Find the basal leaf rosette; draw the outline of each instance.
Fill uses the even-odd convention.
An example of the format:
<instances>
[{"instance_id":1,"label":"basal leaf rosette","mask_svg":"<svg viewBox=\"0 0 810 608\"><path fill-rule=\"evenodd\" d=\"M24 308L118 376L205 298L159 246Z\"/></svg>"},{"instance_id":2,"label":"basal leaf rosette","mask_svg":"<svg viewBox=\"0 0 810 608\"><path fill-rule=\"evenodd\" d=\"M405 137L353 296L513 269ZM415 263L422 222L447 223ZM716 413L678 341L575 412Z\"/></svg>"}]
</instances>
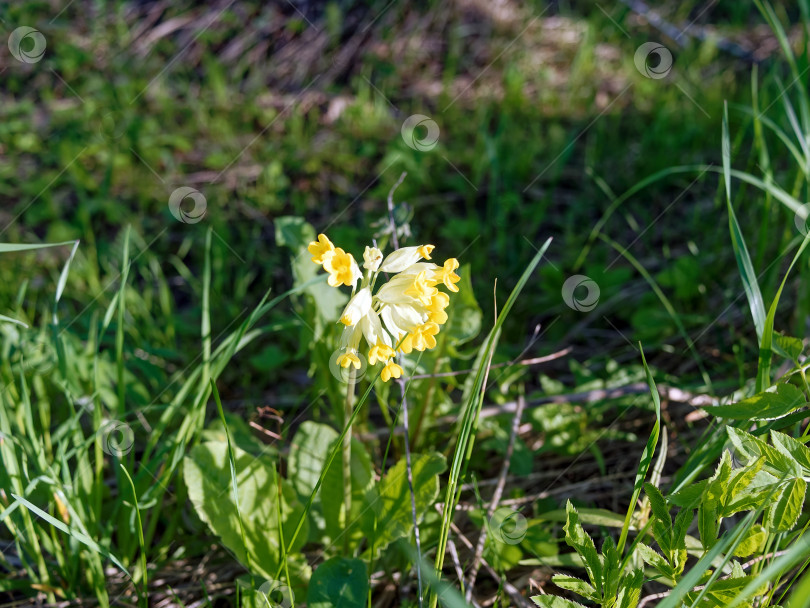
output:
<instances>
[{"instance_id":1,"label":"basal leaf rosette","mask_svg":"<svg viewBox=\"0 0 810 608\"><path fill-rule=\"evenodd\" d=\"M430 262L433 244L400 248L385 257L377 247L366 247L363 257L362 271L352 255L337 247L323 234L319 234L317 240L310 243L308 247L313 262L322 266L329 275L327 282L332 287L350 286L353 294L340 319L344 327L340 341L341 353L336 363L343 368L361 369L361 362L358 355L363 340L368 347L368 365L384 364L381 375L383 381L401 377L403 370L394 360L397 352L408 354L414 350L422 351L436 347L436 336L448 319L445 310L449 304L449 294L439 290L440 285L450 292L458 292L457 282L461 279L454 271L460 266L455 258L447 259L442 266ZM382 274L388 279L375 291L375 287Z\"/></svg>"}]
</instances>

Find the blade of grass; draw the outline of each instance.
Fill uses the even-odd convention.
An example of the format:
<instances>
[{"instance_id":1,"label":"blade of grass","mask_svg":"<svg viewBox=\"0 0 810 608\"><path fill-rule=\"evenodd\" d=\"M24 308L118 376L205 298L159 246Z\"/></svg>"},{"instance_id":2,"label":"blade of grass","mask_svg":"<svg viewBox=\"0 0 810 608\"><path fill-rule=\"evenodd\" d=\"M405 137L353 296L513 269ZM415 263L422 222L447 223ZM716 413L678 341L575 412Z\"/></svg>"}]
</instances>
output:
<instances>
[{"instance_id":1,"label":"blade of grass","mask_svg":"<svg viewBox=\"0 0 810 608\"><path fill-rule=\"evenodd\" d=\"M120 468L127 479L133 496L133 505L135 512L138 529L138 538L140 545L142 576L142 590L140 596L141 603L144 608L148 608L148 584L147 561L146 549L144 541L143 528L136 490L135 486L129 473L123 463L119 463Z\"/></svg>"},{"instance_id":2,"label":"blade of grass","mask_svg":"<svg viewBox=\"0 0 810 608\"><path fill-rule=\"evenodd\" d=\"M534 271L551 243L549 238L539 250L527 267L514 288L489 335L482 352L486 355L481 357L470 398L465 405L462 424L454 455L446 490L438 548L434 566L438 579L441 575L452 521L459 490L459 483L462 469L469 460L474 440L472 433L483 403L484 379L487 372L489 357L494 352L503 324L519 294ZM435 589L431 589L430 608L436 608L438 597Z\"/></svg>"},{"instance_id":3,"label":"blade of grass","mask_svg":"<svg viewBox=\"0 0 810 608\"><path fill-rule=\"evenodd\" d=\"M661 427L661 405L660 396L657 390L656 385L646 361L641 343L639 343L639 347L647 381L655 407L656 421L648 439L640 460L634 482L633 492L621 532L617 548L618 554L622 555L627 538L633 514L657 446Z\"/></svg>"},{"instance_id":4,"label":"blade of grass","mask_svg":"<svg viewBox=\"0 0 810 608\"><path fill-rule=\"evenodd\" d=\"M731 202L731 187L730 142L728 124L728 105L725 103L722 125L722 146L723 172L726 200L729 217L729 227L732 245L746 295L754 322L758 340L762 339L765 323L766 314L763 299L749 253Z\"/></svg>"}]
</instances>

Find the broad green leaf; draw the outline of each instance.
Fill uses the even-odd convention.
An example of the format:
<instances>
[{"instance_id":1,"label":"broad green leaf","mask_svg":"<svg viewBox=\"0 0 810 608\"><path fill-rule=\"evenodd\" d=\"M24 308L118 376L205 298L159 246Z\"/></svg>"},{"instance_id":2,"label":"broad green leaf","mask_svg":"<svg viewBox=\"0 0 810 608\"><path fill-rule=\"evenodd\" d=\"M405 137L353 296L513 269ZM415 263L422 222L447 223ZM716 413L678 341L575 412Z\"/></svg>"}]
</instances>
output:
<instances>
[{"instance_id":1,"label":"broad green leaf","mask_svg":"<svg viewBox=\"0 0 810 608\"><path fill-rule=\"evenodd\" d=\"M372 542L375 554L397 539L410 535L413 529L411 498L407 477L406 462L403 458L385 474L382 480L366 494L366 507L361 526L368 540L369 548L366 553L370 553ZM412 454L413 487L415 500L417 520L421 520L425 513L431 508L439 493L439 476L446 468L445 458L436 452L427 454Z\"/></svg>"},{"instance_id":2,"label":"broad green leaf","mask_svg":"<svg viewBox=\"0 0 810 608\"><path fill-rule=\"evenodd\" d=\"M234 446L234 458L239 504L245 530L245 540L254 572L272 580L279 561L278 481L273 463L264 458L258 458ZM183 472L190 499L198 515L222 541L225 546L244 564L248 564L242 539L233 495L227 443L221 442L210 442L195 446L183 460ZM303 510L295 492L286 481L281 480L282 502L280 506L285 541L290 538ZM291 551L299 550L306 540L306 531L297 538Z\"/></svg>"},{"instance_id":3,"label":"broad green leaf","mask_svg":"<svg viewBox=\"0 0 810 608\"><path fill-rule=\"evenodd\" d=\"M373 467L365 446L358 440L352 437L351 454L350 480L344 480L343 473L342 459L333 461L329 470L324 478L320 493L323 514L326 525L326 533L338 547L347 541L350 547L354 547L363 535L359 527L361 517L366 508L364 497L373 482ZM346 483L351 483L352 499L350 515L345 513L344 498L344 488ZM335 449L336 439L327 446L326 455ZM349 541L345 540L345 535L349 535Z\"/></svg>"},{"instance_id":4,"label":"broad green leaf","mask_svg":"<svg viewBox=\"0 0 810 608\"><path fill-rule=\"evenodd\" d=\"M725 494L723 498L723 508L721 511L721 516L726 517L739 511L739 509L735 509L734 505L741 497L744 499L752 493L749 488L765 463L765 458L761 457L744 468L734 470L729 479Z\"/></svg>"},{"instance_id":5,"label":"broad green leaf","mask_svg":"<svg viewBox=\"0 0 810 608\"><path fill-rule=\"evenodd\" d=\"M560 588L571 591L585 598L595 602L599 601L599 596L593 586L578 578L566 575L557 574L552 577L552 582Z\"/></svg>"},{"instance_id":6,"label":"broad green leaf","mask_svg":"<svg viewBox=\"0 0 810 608\"><path fill-rule=\"evenodd\" d=\"M311 579L306 603L309 608L364 608L368 598L369 581L365 563L358 559L351 559L340 557L334 557L319 565L314 571Z\"/></svg>"},{"instance_id":7,"label":"broad green leaf","mask_svg":"<svg viewBox=\"0 0 810 608\"><path fill-rule=\"evenodd\" d=\"M771 431L771 440L775 448L788 457L797 462L804 470L804 475L810 475L810 449L801 442L783 433Z\"/></svg>"},{"instance_id":8,"label":"broad green leaf","mask_svg":"<svg viewBox=\"0 0 810 608\"><path fill-rule=\"evenodd\" d=\"M769 445L765 442L746 432L729 426L727 430L730 439L736 450L736 455L749 464L763 455L766 459L767 464L777 471L780 476L789 472L798 476L802 474L801 466L794 458Z\"/></svg>"},{"instance_id":9,"label":"broad green leaf","mask_svg":"<svg viewBox=\"0 0 810 608\"><path fill-rule=\"evenodd\" d=\"M289 457L289 478L300 495L306 497L310 495L313 490L329 454L329 446L338 437L338 433L328 425L305 420L296 432L291 443Z\"/></svg>"},{"instance_id":10,"label":"broad green leaf","mask_svg":"<svg viewBox=\"0 0 810 608\"><path fill-rule=\"evenodd\" d=\"M790 384L783 383L776 386L775 390L765 391L733 404L710 406L703 408L714 417L739 420L770 420L780 418L805 405L806 401L801 390Z\"/></svg>"},{"instance_id":11,"label":"broad green leaf","mask_svg":"<svg viewBox=\"0 0 810 608\"><path fill-rule=\"evenodd\" d=\"M597 552L592 538L585 532L580 523L577 511L569 500L566 505L567 519L564 529L566 543L578 552L584 561L585 567L591 582L601 597L603 591L603 573L602 562Z\"/></svg>"},{"instance_id":12,"label":"broad green leaf","mask_svg":"<svg viewBox=\"0 0 810 608\"><path fill-rule=\"evenodd\" d=\"M785 532L793 528L802 511L806 489L806 482L801 478L794 478L784 483L766 507L763 518L763 523L765 527L774 532Z\"/></svg>"},{"instance_id":13,"label":"broad green leaf","mask_svg":"<svg viewBox=\"0 0 810 608\"><path fill-rule=\"evenodd\" d=\"M603 542L602 549L603 575L604 586L603 589L603 596L607 598L614 597L617 595L622 576L621 577L620 559L615 542L611 536L607 536Z\"/></svg>"}]
</instances>

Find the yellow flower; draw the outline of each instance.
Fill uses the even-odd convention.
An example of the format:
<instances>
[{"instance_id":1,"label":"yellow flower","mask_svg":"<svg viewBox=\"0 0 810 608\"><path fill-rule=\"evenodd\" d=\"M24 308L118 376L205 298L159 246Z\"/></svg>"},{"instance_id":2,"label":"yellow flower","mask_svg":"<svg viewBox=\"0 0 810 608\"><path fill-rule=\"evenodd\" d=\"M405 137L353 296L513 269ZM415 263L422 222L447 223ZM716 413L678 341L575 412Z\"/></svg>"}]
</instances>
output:
<instances>
[{"instance_id":1,"label":"yellow flower","mask_svg":"<svg viewBox=\"0 0 810 608\"><path fill-rule=\"evenodd\" d=\"M443 311L449 304L449 296L446 294L438 291L433 297L430 303L427 307L429 314L428 320L441 326L447 321L448 317L447 313Z\"/></svg>"},{"instance_id":2,"label":"yellow flower","mask_svg":"<svg viewBox=\"0 0 810 608\"><path fill-rule=\"evenodd\" d=\"M335 248L332 255L325 257L323 264L324 269L331 274L327 281L329 285L335 287L339 285L354 286L357 280L361 275L359 268L350 253L346 253L342 248Z\"/></svg>"},{"instance_id":3,"label":"yellow flower","mask_svg":"<svg viewBox=\"0 0 810 608\"><path fill-rule=\"evenodd\" d=\"M383 258L382 252L378 248L366 246L363 257L364 261L363 267L371 272L375 272L378 270Z\"/></svg>"},{"instance_id":4,"label":"yellow flower","mask_svg":"<svg viewBox=\"0 0 810 608\"><path fill-rule=\"evenodd\" d=\"M438 281L442 282L450 292L458 292L459 290L455 284L461 279L454 271L460 266L458 260L454 258L446 260L443 267L434 271L434 278Z\"/></svg>"},{"instance_id":5,"label":"yellow flower","mask_svg":"<svg viewBox=\"0 0 810 608\"><path fill-rule=\"evenodd\" d=\"M312 262L319 264L323 264L326 258L332 255L335 249L331 241L323 234L318 234L318 240L310 243L307 250L312 254Z\"/></svg>"},{"instance_id":6,"label":"yellow flower","mask_svg":"<svg viewBox=\"0 0 810 608\"><path fill-rule=\"evenodd\" d=\"M368 360L370 365L375 365L377 361L384 362L389 360L395 355L395 351L388 345L383 342L379 342L369 350Z\"/></svg>"},{"instance_id":7,"label":"yellow flower","mask_svg":"<svg viewBox=\"0 0 810 608\"><path fill-rule=\"evenodd\" d=\"M402 367L390 360L383 369L381 373L381 377L384 382L388 382L390 379L392 377L397 379L401 377L403 371Z\"/></svg>"},{"instance_id":8,"label":"yellow flower","mask_svg":"<svg viewBox=\"0 0 810 608\"><path fill-rule=\"evenodd\" d=\"M361 362L359 358L354 352L348 352L344 354L339 356L336 361L339 366L343 368L349 368L350 365L359 370L361 367Z\"/></svg>"},{"instance_id":9,"label":"yellow flower","mask_svg":"<svg viewBox=\"0 0 810 608\"><path fill-rule=\"evenodd\" d=\"M428 279L426 271L421 271L416 277L408 288L403 291L403 294L411 296L417 299L425 306L429 305L433 297L439 291L432 285L435 285L435 281Z\"/></svg>"},{"instance_id":10,"label":"yellow flower","mask_svg":"<svg viewBox=\"0 0 810 608\"><path fill-rule=\"evenodd\" d=\"M434 245L420 245L398 249L385 258L377 247L366 247L363 256L364 275L350 253L335 247L325 235L319 234L318 239L307 246L314 262L321 264L328 274L328 285L335 287L345 285L353 287L353 295L339 318L344 327L340 340L340 354L336 363L342 368L359 370L363 365L359 351L362 340L368 345L368 360L371 365L383 364L381 378L385 381L403 376L403 368L393 361L397 351L408 354L414 350L421 351L437 347L436 336L449 317L445 311L451 298L436 287L441 283L451 292L458 292L459 277L454 271L460 266L456 258L450 258L441 266L421 260L430 260ZM391 275L378 290L376 294L372 291L380 272ZM362 279L358 290L356 282Z\"/></svg>"},{"instance_id":11,"label":"yellow flower","mask_svg":"<svg viewBox=\"0 0 810 608\"><path fill-rule=\"evenodd\" d=\"M419 351L423 351L426 349L433 349L436 345L436 340L434 336L439 332L440 328L438 324L429 322L421 326L414 328L412 332L412 340L413 348Z\"/></svg>"}]
</instances>

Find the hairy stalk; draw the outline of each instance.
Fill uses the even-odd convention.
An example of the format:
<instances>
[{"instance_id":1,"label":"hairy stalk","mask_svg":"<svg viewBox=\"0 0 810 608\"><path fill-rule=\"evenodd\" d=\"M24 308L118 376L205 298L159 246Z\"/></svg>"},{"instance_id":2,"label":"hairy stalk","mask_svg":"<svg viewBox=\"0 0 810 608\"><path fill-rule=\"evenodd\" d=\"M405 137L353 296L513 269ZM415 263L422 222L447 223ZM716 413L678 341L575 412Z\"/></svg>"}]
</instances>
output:
<instances>
[{"instance_id":1,"label":"hairy stalk","mask_svg":"<svg viewBox=\"0 0 810 608\"><path fill-rule=\"evenodd\" d=\"M344 496L344 519L347 527L350 520L350 514L352 498L351 493L352 489L351 482L351 460L352 418L355 394L354 389L356 374L354 368L350 364L347 382L347 390L344 413L347 427L347 431L343 439L342 448ZM344 553L348 555L350 535L344 533Z\"/></svg>"}]
</instances>

